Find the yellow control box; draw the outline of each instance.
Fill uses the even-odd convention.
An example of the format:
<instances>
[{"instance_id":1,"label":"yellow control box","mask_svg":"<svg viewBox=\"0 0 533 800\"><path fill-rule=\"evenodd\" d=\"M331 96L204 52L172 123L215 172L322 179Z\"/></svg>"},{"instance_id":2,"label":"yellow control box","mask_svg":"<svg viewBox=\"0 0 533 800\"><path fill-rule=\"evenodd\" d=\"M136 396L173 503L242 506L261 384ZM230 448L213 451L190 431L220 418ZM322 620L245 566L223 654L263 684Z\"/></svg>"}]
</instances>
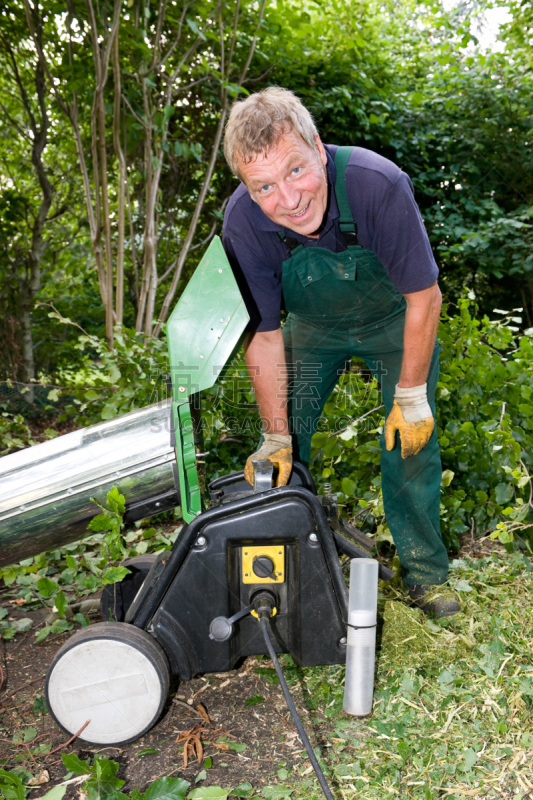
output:
<instances>
[{"instance_id":1,"label":"yellow control box","mask_svg":"<svg viewBox=\"0 0 533 800\"><path fill-rule=\"evenodd\" d=\"M245 584L262 584L283 583L285 580L285 555L283 546L253 546L253 547L241 547L242 575L242 582Z\"/></svg>"}]
</instances>

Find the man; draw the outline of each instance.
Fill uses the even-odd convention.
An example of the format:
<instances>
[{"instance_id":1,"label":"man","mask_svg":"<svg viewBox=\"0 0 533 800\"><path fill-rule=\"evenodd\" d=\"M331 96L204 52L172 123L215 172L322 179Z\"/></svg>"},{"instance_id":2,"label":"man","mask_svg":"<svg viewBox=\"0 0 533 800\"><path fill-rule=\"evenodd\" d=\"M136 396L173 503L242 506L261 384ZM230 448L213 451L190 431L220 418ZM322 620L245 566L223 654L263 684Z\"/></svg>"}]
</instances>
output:
<instances>
[{"instance_id":1,"label":"man","mask_svg":"<svg viewBox=\"0 0 533 800\"><path fill-rule=\"evenodd\" d=\"M437 283L438 272L408 177L391 162L365 149L323 146L310 114L292 92L272 87L234 105L226 128L224 149L228 163L242 183L230 199L224 219L223 242L252 318L244 350L262 420L264 435L261 448L248 459L244 473L251 483L251 458L269 458L279 470L278 486L289 479L293 456L309 464L311 439L323 407L348 359L359 355L380 380L387 417L382 444L381 472L385 513L402 563L403 579L414 602L426 611L447 617L460 611L457 599L440 588L448 576L448 560L439 525L441 466L434 420L434 396L438 375L438 344L435 340L442 298ZM281 304L290 312L282 333L280 321Z\"/></svg>"}]
</instances>

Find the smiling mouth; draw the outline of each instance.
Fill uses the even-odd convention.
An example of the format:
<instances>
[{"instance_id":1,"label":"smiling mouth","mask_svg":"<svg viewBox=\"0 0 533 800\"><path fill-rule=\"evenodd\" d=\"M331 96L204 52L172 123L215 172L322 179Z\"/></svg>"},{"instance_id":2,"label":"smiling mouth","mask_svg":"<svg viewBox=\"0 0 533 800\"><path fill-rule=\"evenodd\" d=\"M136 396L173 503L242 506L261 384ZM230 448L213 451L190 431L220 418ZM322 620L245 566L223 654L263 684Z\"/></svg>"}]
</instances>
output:
<instances>
[{"instance_id":1,"label":"smiling mouth","mask_svg":"<svg viewBox=\"0 0 533 800\"><path fill-rule=\"evenodd\" d=\"M291 214L287 216L290 216L292 218L297 218L303 216L303 215L307 210L309 207L311 201L309 201L309 202L302 210L302 211L295 214Z\"/></svg>"}]
</instances>

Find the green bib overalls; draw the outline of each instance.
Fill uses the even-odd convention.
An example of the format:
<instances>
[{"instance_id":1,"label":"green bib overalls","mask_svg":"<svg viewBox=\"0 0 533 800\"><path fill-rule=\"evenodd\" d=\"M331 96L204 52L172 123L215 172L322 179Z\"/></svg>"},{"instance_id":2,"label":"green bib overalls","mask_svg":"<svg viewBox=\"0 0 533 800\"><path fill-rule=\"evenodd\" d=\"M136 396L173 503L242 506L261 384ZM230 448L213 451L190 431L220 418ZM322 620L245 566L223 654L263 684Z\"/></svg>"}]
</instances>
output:
<instances>
[{"instance_id":1,"label":"green bib overalls","mask_svg":"<svg viewBox=\"0 0 533 800\"><path fill-rule=\"evenodd\" d=\"M305 247L287 238L290 253L282 268L282 282L285 305L289 313L283 332L289 376L288 408L295 459L309 464L311 441L324 406L348 360L353 356L361 357L380 382L386 416L392 408L395 386L399 379L403 353L403 335L406 301L395 289L386 271L373 252L363 249L357 242L356 230L346 193L345 172L352 147L339 147L335 157L336 175L335 193L340 213L340 228L349 244L345 252L335 253L321 247ZM381 439L381 473L385 514L401 561L404 579L408 584L442 584L448 576L448 559L439 530L441 464L436 427L428 444L419 454L405 459L401 458L399 436L393 451L386 451L383 433ZM436 342L428 377L428 399L435 415L434 397L438 376L438 344Z\"/></svg>"}]
</instances>

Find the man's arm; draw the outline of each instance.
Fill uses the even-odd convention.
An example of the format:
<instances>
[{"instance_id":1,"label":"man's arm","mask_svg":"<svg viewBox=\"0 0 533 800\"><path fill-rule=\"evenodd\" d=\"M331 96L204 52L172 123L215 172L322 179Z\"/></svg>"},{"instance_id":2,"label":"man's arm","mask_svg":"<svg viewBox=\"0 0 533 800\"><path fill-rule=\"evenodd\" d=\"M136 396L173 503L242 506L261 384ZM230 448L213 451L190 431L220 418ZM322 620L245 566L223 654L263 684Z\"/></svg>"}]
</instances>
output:
<instances>
[{"instance_id":1,"label":"man's arm","mask_svg":"<svg viewBox=\"0 0 533 800\"><path fill-rule=\"evenodd\" d=\"M409 294L404 295L407 302L404 333L404 349L401 372L398 387L407 388L423 385L426 381L435 344L442 300L441 293L437 282L427 289Z\"/></svg>"},{"instance_id":2,"label":"man's arm","mask_svg":"<svg viewBox=\"0 0 533 800\"><path fill-rule=\"evenodd\" d=\"M289 433L287 418L287 381L284 346L281 328L277 330L250 334L244 344L246 363L250 376L263 425L264 432L285 435Z\"/></svg>"}]
</instances>

